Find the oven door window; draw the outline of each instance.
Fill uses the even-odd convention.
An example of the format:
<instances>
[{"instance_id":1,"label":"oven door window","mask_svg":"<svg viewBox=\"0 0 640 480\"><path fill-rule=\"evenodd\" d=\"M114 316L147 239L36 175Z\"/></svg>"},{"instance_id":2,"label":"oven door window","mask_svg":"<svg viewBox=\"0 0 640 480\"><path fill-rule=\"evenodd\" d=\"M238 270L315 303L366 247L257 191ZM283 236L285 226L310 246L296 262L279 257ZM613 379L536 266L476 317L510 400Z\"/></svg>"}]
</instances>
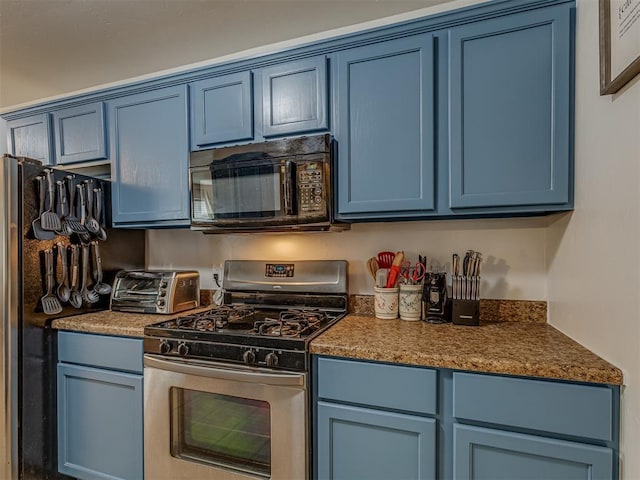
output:
<instances>
[{"instance_id":1,"label":"oven door window","mask_svg":"<svg viewBox=\"0 0 640 480\"><path fill-rule=\"evenodd\" d=\"M175 457L267 477L271 475L271 415L269 402L172 387L171 392L172 411L171 427L171 454Z\"/></svg>"},{"instance_id":2,"label":"oven door window","mask_svg":"<svg viewBox=\"0 0 640 480\"><path fill-rule=\"evenodd\" d=\"M282 167L280 163L249 163L245 165L230 164L211 167L212 191L212 211L214 219L238 219L269 218L281 215L283 210L282 189Z\"/></svg>"}]
</instances>

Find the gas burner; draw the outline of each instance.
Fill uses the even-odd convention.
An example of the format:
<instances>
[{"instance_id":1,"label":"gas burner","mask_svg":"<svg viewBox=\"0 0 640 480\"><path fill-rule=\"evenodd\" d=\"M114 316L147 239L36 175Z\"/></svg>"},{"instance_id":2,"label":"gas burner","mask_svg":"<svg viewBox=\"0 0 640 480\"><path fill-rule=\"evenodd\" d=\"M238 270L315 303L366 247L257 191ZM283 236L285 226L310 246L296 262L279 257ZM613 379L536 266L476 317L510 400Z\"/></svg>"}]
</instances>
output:
<instances>
[{"instance_id":1,"label":"gas burner","mask_svg":"<svg viewBox=\"0 0 640 480\"><path fill-rule=\"evenodd\" d=\"M210 310L203 312L176 319L176 327L181 329L213 332L225 328L246 328L246 322L251 320L254 314L254 310L252 306L246 305L225 305L215 307Z\"/></svg>"},{"instance_id":2,"label":"gas burner","mask_svg":"<svg viewBox=\"0 0 640 480\"><path fill-rule=\"evenodd\" d=\"M264 336L287 337L299 337L311 330L315 330L318 325L327 317L327 313L314 309L301 310L303 309L292 309L280 312L278 320L267 318L264 321L255 321L253 330L257 335Z\"/></svg>"},{"instance_id":3,"label":"gas burner","mask_svg":"<svg viewBox=\"0 0 640 480\"><path fill-rule=\"evenodd\" d=\"M305 322L309 324L314 324L323 321L327 316L326 312L324 312L318 309L291 309L280 312L280 320L286 322L298 322L302 323Z\"/></svg>"}]
</instances>

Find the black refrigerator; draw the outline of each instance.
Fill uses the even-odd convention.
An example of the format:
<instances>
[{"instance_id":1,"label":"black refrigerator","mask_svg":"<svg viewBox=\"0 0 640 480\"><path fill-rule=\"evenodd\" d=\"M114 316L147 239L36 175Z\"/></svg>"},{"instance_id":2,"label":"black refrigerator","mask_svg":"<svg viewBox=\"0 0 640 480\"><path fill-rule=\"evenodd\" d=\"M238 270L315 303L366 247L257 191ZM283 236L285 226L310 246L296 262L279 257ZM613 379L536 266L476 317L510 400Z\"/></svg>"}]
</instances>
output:
<instances>
[{"instance_id":1,"label":"black refrigerator","mask_svg":"<svg viewBox=\"0 0 640 480\"><path fill-rule=\"evenodd\" d=\"M2 246L0 304L2 308L0 386L4 407L0 428L0 442L4 442L0 454L0 478L41 479L69 478L57 473L56 371L57 355L57 335L51 324L55 319L109 308L109 295L103 284L111 285L118 269L145 268L145 236L142 230L110 229L110 185L108 181L58 169L46 168L38 161L4 155L0 172L0 205L3 214L0 242ZM100 269L103 275L101 295L94 291ZM88 287L82 296L82 285ZM92 231L87 230L91 218ZM60 217L67 218L58 225ZM68 265L64 276L64 262Z\"/></svg>"}]
</instances>

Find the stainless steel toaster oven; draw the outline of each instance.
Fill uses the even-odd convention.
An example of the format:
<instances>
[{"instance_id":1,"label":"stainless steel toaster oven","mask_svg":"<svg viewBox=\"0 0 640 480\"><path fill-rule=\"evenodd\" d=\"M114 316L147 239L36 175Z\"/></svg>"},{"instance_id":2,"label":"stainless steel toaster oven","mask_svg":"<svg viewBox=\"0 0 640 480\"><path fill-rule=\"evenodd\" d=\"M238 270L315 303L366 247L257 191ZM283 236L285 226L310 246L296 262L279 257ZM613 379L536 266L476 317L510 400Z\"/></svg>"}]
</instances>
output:
<instances>
[{"instance_id":1,"label":"stainless steel toaster oven","mask_svg":"<svg viewBox=\"0 0 640 480\"><path fill-rule=\"evenodd\" d=\"M111 310L144 313L170 314L198 307L199 303L199 273L195 271L155 270L150 271L134 270L124 270L117 273L112 290L111 305Z\"/></svg>"}]
</instances>

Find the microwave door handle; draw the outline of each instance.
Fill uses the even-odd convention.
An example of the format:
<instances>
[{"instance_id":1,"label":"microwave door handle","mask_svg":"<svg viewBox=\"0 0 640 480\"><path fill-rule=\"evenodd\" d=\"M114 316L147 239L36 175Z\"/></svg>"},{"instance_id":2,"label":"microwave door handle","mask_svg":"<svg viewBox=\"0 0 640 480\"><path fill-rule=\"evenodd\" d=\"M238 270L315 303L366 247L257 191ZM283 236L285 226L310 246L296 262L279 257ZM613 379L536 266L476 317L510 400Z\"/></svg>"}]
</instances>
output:
<instances>
[{"instance_id":1,"label":"microwave door handle","mask_svg":"<svg viewBox=\"0 0 640 480\"><path fill-rule=\"evenodd\" d=\"M295 170L293 162L287 160L284 165L285 172L284 179L284 205L285 215L290 216L295 215L293 201L294 180L295 174Z\"/></svg>"}]
</instances>

